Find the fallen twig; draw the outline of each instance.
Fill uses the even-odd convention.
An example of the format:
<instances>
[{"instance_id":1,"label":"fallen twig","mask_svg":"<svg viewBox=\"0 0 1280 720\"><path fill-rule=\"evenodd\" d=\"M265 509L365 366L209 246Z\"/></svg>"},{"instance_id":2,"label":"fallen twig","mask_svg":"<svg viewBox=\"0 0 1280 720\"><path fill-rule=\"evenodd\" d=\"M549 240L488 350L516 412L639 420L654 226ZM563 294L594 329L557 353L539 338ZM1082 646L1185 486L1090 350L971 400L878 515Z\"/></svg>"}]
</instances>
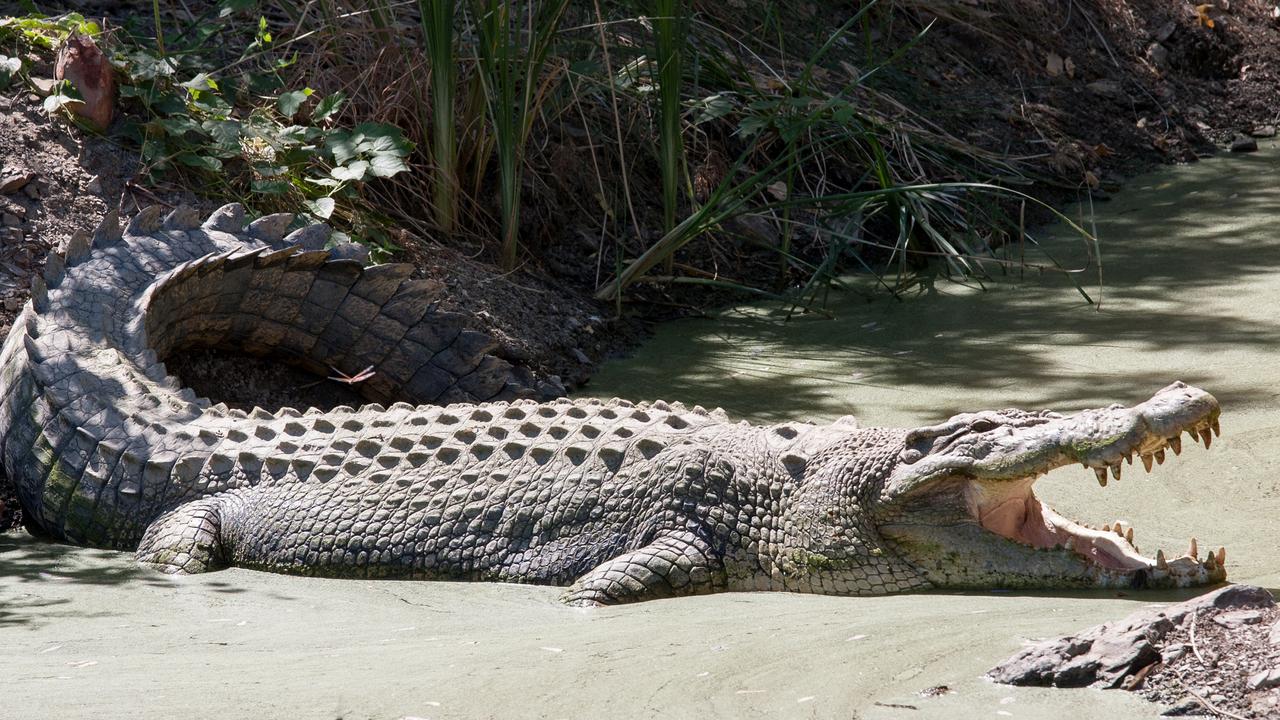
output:
<instances>
[{"instance_id":1,"label":"fallen twig","mask_svg":"<svg viewBox=\"0 0 1280 720\"><path fill-rule=\"evenodd\" d=\"M1198 611L1192 614L1189 632L1189 637L1192 650L1194 654L1202 665L1207 665L1205 660L1198 647L1196 639L1196 624L1198 615Z\"/></svg>"}]
</instances>

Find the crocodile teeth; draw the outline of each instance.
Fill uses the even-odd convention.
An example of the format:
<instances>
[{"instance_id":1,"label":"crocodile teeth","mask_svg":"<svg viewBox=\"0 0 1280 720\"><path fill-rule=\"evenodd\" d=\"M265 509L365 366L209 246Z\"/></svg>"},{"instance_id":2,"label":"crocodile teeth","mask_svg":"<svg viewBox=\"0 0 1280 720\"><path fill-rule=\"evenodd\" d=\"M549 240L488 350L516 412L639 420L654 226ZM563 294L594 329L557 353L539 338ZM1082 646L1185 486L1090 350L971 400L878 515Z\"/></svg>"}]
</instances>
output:
<instances>
[{"instance_id":1,"label":"crocodile teeth","mask_svg":"<svg viewBox=\"0 0 1280 720\"><path fill-rule=\"evenodd\" d=\"M1162 549L1157 551L1156 558L1156 564L1157 568L1164 570L1168 570L1168 564L1164 553Z\"/></svg>"},{"instance_id":2,"label":"crocodile teeth","mask_svg":"<svg viewBox=\"0 0 1280 720\"><path fill-rule=\"evenodd\" d=\"M1112 527L1113 531L1119 536L1123 537L1124 529L1120 520L1117 520Z\"/></svg>"},{"instance_id":3,"label":"crocodile teeth","mask_svg":"<svg viewBox=\"0 0 1280 720\"><path fill-rule=\"evenodd\" d=\"M1198 559L1198 544L1196 538L1192 537L1190 540L1190 546L1188 552L1188 556L1194 559Z\"/></svg>"},{"instance_id":4,"label":"crocodile teeth","mask_svg":"<svg viewBox=\"0 0 1280 720\"><path fill-rule=\"evenodd\" d=\"M1133 458L1132 454L1127 454L1125 457L1127 464L1132 465L1133 463Z\"/></svg>"},{"instance_id":5,"label":"crocodile teeth","mask_svg":"<svg viewBox=\"0 0 1280 720\"><path fill-rule=\"evenodd\" d=\"M1142 455L1141 458L1146 472L1150 472L1152 469L1153 460L1151 455Z\"/></svg>"},{"instance_id":6,"label":"crocodile teeth","mask_svg":"<svg viewBox=\"0 0 1280 720\"><path fill-rule=\"evenodd\" d=\"M1220 423L1216 417L1212 422L1212 430L1215 436L1220 436L1221 432Z\"/></svg>"},{"instance_id":7,"label":"crocodile teeth","mask_svg":"<svg viewBox=\"0 0 1280 720\"><path fill-rule=\"evenodd\" d=\"M1165 460L1166 455L1163 449L1157 450L1154 454L1155 459L1157 464L1163 464Z\"/></svg>"},{"instance_id":8,"label":"crocodile teeth","mask_svg":"<svg viewBox=\"0 0 1280 720\"><path fill-rule=\"evenodd\" d=\"M1225 547L1220 547L1217 553L1217 562L1219 566L1225 567L1226 553Z\"/></svg>"},{"instance_id":9,"label":"crocodile teeth","mask_svg":"<svg viewBox=\"0 0 1280 720\"><path fill-rule=\"evenodd\" d=\"M1098 482L1101 487L1107 487L1107 471L1103 468L1095 468L1095 472L1096 476Z\"/></svg>"},{"instance_id":10,"label":"crocodile teeth","mask_svg":"<svg viewBox=\"0 0 1280 720\"><path fill-rule=\"evenodd\" d=\"M1111 532L1113 527L1109 524L1104 524L1102 528L1103 532Z\"/></svg>"},{"instance_id":11,"label":"crocodile teeth","mask_svg":"<svg viewBox=\"0 0 1280 720\"><path fill-rule=\"evenodd\" d=\"M1118 462L1110 467L1112 476L1118 481L1121 477L1121 466Z\"/></svg>"},{"instance_id":12,"label":"crocodile teeth","mask_svg":"<svg viewBox=\"0 0 1280 720\"><path fill-rule=\"evenodd\" d=\"M1211 445L1213 436L1208 428L1204 428L1199 431L1201 440L1207 450Z\"/></svg>"},{"instance_id":13,"label":"crocodile teeth","mask_svg":"<svg viewBox=\"0 0 1280 720\"><path fill-rule=\"evenodd\" d=\"M1169 439L1168 443L1170 448L1172 449L1175 455L1180 455L1181 451L1181 440L1180 436L1176 436Z\"/></svg>"},{"instance_id":14,"label":"crocodile teeth","mask_svg":"<svg viewBox=\"0 0 1280 720\"><path fill-rule=\"evenodd\" d=\"M1127 543L1133 546L1134 534L1133 529L1134 528L1130 527L1125 530L1125 539Z\"/></svg>"}]
</instances>

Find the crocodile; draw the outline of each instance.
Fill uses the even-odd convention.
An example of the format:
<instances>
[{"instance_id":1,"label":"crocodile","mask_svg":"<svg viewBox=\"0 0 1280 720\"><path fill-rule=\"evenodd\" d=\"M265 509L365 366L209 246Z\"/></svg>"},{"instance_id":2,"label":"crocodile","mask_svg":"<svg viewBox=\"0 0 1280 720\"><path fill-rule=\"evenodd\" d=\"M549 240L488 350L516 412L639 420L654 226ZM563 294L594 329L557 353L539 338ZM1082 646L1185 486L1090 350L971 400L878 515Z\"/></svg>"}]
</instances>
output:
<instances>
[{"instance_id":1,"label":"crocodile","mask_svg":"<svg viewBox=\"0 0 1280 720\"><path fill-rule=\"evenodd\" d=\"M313 224L286 234L293 216L272 214L246 223L245 209L233 203L202 219L189 207L144 209L123 227L113 211L93 233L74 236L62 254L52 254L0 351L0 453L32 531L56 541L134 551L140 563L168 573L197 573L231 566L312 576L493 581L563 585L566 603L590 606L728 590L776 590L844 595L875 595L925 589L1185 586L1225 580L1225 551L1146 557L1134 546L1131 526L1086 527L1056 513L1032 492L1036 479L1056 467L1080 462L1104 485L1138 456L1148 471L1188 434L1208 447L1219 430L1219 403L1205 391L1175 381L1141 403L1063 413L1010 410L962 413L938 424L914 428L865 428L849 417L825 425L793 421L763 426L730 420L723 411L656 401L539 398L547 389L533 373L501 357L497 342L439 306L443 288L401 264L368 265L324 249L329 229ZM165 357L201 345L269 356L321 373L359 377L368 405L321 410L242 411L199 397L165 369Z\"/></svg>"}]
</instances>

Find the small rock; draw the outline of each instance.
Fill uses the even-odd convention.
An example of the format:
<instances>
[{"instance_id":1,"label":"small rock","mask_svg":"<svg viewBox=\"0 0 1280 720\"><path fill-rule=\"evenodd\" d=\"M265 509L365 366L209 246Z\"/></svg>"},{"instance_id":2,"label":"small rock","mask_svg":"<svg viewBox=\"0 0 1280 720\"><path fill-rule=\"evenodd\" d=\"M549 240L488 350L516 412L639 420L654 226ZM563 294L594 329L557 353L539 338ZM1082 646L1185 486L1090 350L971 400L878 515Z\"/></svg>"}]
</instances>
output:
<instances>
[{"instance_id":1,"label":"small rock","mask_svg":"<svg viewBox=\"0 0 1280 720\"><path fill-rule=\"evenodd\" d=\"M1277 128L1273 125L1263 125L1254 128L1250 133L1251 136L1255 138L1274 138L1277 134Z\"/></svg>"},{"instance_id":2,"label":"small rock","mask_svg":"<svg viewBox=\"0 0 1280 720\"><path fill-rule=\"evenodd\" d=\"M100 195L103 191L102 184L100 176L95 175L86 183L85 190L88 193L96 195Z\"/></svg>"},{"instance_id":3,"label":"small rock","mask_svg":"<svg viewBox=\"0 0 1280 720\"><path fill-rule=\"evenodd\" d=\"M589 364L591 363L590 359L582 350L577 348L573 348L572 353L579 362L583 364Z\"/></svg>"},{"instance_id":4,"label":"small rock","mask_svg":"<svg viewBox=\"0 0 1280 720\"><path fill-rule=\"evenodd\" d=\"M10 171L6 171L0 178L0 194L10 194L18 191L24 188L35 176L33 173L22 173Z\"/></svg>"},{"instance_id":5,"label":"small rock","mask_svg":"<svg viewBox=\"0 0 1280 720\"><path fill-rule=\"evenodd\" d=\"M23 192L29 199L38 200L41 194L38 186L34 183L29 183L23 188Z\"/></svg>"},{"instance_id":6,"label":"small rock","mask_svg":"<svg viewBox=\"0 0 1280 720\"><path fill-rule=\"evenodd\" d=\"M1171 37L1177 28L1177 25L1175 21L1169 21L1160 28L1155 35L1156 42L1163 43Z\"/></svg>"},{"instance_id":7,"label":"small rock","mask_svg":"<svg viewBox=\"0 0 1280 720\"><path fill-rule=\"evenodd\" d=\"M1167 665L1174 662L1187 653L1187 646L1182 643L1175 643L1169 645L1162 650L1161 655L1161 661Z\"/></svg>"},{"instance_id":8,"label":"small rock","mask_svg":"<svg viewBox=\"0 0 1280 720\"><path fill-rule=\"evenodd\" d=\"M0 216L0 223L7 227L15 227L20 226L22 220L16 215L12 213L6 212Z\"/></svg>"},{"instance_id":9,"label":"small rock","mask_svg":"<svg viewBox=\"0 0 1280 720\"><path fill-rule=\"evenodd\" d=\"M1191 715L1201 715L1208 711L1196 699L1188 695L1176 704L1161 713L1162 716L1171 717L1179 717Z\"/></svg>"},{"instance_id":10,"label":"small rock","mask_svg":"<svg viewBox=\"0 0 1280 720\"><path fill-rule=\"evenodd\" d=\"M1095 81L1087 84L1086 87L1091 91L1096 94L1115 99L1124 99L1126 96L1122 84L1117 81L1105 79Z\"/></svg>"},{"instance_id":11,"label":"small rock","mask_svg":"<svg viewBox=\"0 0 1280 720\"><path fill-rule=\"evenodd\" d=\"M1251 690L1265 690L1280 686L1280 666L1273 668L1250 675L1246 683L1247 687Z\"/></svg>"},{"instance_id":12,"label":"small rock","mask_svg":"<svg viewBox=\"0 0 1280 720\"><path fill-rule=\"evenodd\" d=\"M1269 635L1269 642L1274 645L1280 644L1280 620L1278 620L1271 627Z\"/></svg>"},{"instance_id":13,"label":"small rock","mask_svg":"<svg viewBox=\"0 0 1280 720\"><path fill-rule=\"evenodd\" d=\"M1237 610L1220 613L1213 618L1213 622L1227 629L1237 629L1246 625L1255 624L1261 621L1262 617L1262 613L1257 610Z\"/></svg>"},{"instance_id":14,"label":"small rock","mask_svg":"<svg viewBox=\"0 0 1280 720\"><path fill-rule=\"evenodd\" d=\"M43 78L31 77L30 82L35 88L39 96L42 97L50 95L52 92L56 81L50 78Z\"/></svg>"},{"instance_id":15,"label":"small rock","mask_svg":"<svg viewBox=\"0 0 1280 720\"><path fill-rule=\"evenodd\" d=\"M1258 146L1257 142L1254 138L1243 136L1239 136L1233 140L1230 146L1230 151L1234 153L1246 153L1258 151Z\"/></svg>"},{"instance_id":16,"label":"small rock","mask_svg":"<svg viewBox=\"0 0 1280 720\"><path fill-rule=\"evenodd\" d=\"M8 297L3 300L3 305L5 310L11 312L16 312L21 306L21 301L16 297Z\"/></svg>"},{"instance_id":17,"label":"small rock","mask_svg":"<svg viewBox=\"0 0 1280 720\"><path fill-rule=\"evenodd\" d=\"M1147 50L1147 57L1154 66L1161 69L1167 66L1169 57L1169 50L1158 42L1150 45Z\"/></svg>"}]
</instances>

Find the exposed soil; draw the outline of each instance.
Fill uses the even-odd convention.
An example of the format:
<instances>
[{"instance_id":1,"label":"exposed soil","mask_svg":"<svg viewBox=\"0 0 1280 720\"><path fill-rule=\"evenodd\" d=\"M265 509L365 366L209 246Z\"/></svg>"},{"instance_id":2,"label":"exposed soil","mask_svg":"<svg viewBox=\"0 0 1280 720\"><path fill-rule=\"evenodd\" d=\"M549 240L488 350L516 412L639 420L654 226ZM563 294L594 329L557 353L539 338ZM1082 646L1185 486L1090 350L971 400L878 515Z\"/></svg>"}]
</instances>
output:
<instances>
[{"instance_id":1,"label":"exposed soil","mask_svg":"<svg viewBox=\"0 0 1280 720\"><path fill-rule=\"evenodd\" d=\"M1123 178L1158 162L1187 161L1222 148L1241 136L1273 134L1280 115L1280 23L1271 0L1222 0L1199 14L1196 4L1163 0L971 1L940 6L916 3L917 28L932 19L938 21L904 63L905 71L923 81L912 108L958 137L988 149L1025 159L1047 175L1044 185L1090 191L1103 198Z\"/></svg>"}]
</instances>

